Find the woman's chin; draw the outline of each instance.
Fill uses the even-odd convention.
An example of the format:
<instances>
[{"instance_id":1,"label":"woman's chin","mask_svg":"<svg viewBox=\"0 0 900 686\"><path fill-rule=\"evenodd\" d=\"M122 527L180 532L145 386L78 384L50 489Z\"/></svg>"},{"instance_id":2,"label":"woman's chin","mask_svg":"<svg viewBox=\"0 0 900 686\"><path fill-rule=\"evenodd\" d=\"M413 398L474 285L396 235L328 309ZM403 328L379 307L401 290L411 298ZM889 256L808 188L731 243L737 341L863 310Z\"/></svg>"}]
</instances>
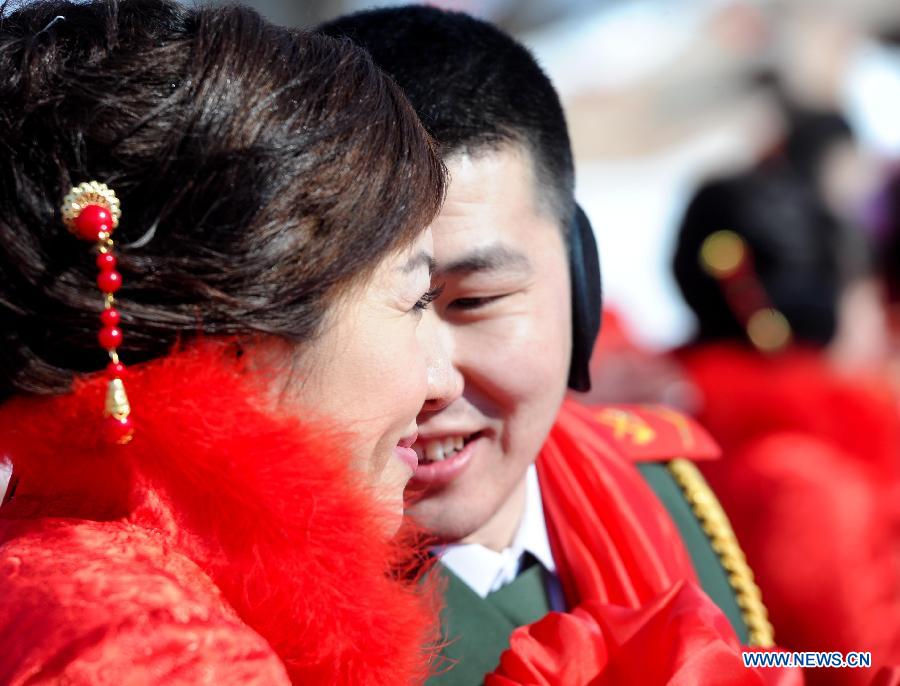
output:
<instances>
[{"instance_id":1,"label":"woman's chin","mask_svg":"<svg viewBox=\"0 0 900 686\"><path fill-rule=\"evenodd\" d=\"M377 486L378 498L383 507L382 510L385 521L384 528L389 529L389 534L393 535L400 527L403 519L405 502L404 497L406 487L412 475L412 471L405 467L390 471L394 472L389 475Z\"/></svg>"},{"instance_id":2,"label":"woman's chin","mask_svg":"<svg viewBox=\"0 0 900 686\"><path fill-rule=\"evenodd\" d=\"M390 497L383 496L379 498L380 509L378 519L380 528L386 538L391 538L397 533L401 526L404 512L402 496L391 493Z\"/></svg>"}]
</instances>

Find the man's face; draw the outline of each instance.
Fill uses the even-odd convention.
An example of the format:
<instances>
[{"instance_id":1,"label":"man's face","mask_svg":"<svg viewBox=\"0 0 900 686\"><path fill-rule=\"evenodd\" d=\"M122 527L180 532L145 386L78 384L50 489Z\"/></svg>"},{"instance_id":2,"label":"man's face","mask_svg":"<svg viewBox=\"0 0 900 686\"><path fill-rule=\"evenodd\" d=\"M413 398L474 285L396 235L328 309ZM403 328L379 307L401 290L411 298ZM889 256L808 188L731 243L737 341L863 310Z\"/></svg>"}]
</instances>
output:
<instances>
[{"instance_id":1,"label":"man's face","mask_svg":"<svg viewBox=\"0 0 900 686\"><path fill-rule=\"evenodd\" d=\"M406 491L411 503L406 512L444 541L486 542L492 531L518 526L525 472L536 457L556 417L566 389L571 351L571 322L569 274L564 239L557 219L541 207L530 154L517 145L450 158L448 166L452 180L445 204L433 226L436 266L435 283L446 285L434 308L440 323L439 340L452 364L444 383L454 388L449 404L436 409L425 408L418 418L420 467Z\"/></svg>"}]
</instances>

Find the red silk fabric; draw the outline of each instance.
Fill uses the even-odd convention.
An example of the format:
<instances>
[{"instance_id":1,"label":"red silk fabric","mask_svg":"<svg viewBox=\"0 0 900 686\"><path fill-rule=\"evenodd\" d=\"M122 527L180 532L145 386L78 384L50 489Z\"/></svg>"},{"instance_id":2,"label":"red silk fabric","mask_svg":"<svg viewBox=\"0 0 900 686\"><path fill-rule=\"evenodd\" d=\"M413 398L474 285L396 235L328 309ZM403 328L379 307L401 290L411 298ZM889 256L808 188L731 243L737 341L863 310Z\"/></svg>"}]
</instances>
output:
<instances>
[{"instance_id":1,"label":"red silk fabric","mask_svg":"<svg viewBox=\"0 0 900 686\"><path fill-rule=\"evenodd\" d=\"M743 667L740 645L727 619L704 593L690 582L680 582L638 610L589 601L569 613L551 613L537 623L519 629L511 636L511 648L502 655L500 669L486 679L485 686L517 686L521 684L540 686L613 686L623 684L686 686L708 684L736 686L792 686L803 683L799 671L779 669L748 669Z\"/></svg>"},{"instance_id":2,"label":"red silk fabric","mask_svg":"<svg viewBox=\"0 0 900 686\"><path fill-rule=\"evenodd\" d=\"M589 600L635 608L682 580L696 582L696 576L689 556L669 515L632 463L609 445L598 433L590 409L567 399L538 459L537 466L550 541L569 608Z\"/></svg>"},{"instance_id":3,"label":"red silk fabric","mask_svg":"<svg viewBox=\"0 0 900 686\"><path fill-rule=\"evenodd\" d=\"M740 655L741 646L726 617L698 587L690 558L670 517L636 469L597 434L590 410L567 400L537 462L547 524L558 572L572 612L551 613L536 623L515 630L498 669L486 678L486 686L538 685L543 686L597 686L606 684L681 685L693 684L776 685L802 684L802 676L795 670L753 670L744 668Z\"/></svg>"}]
</instances>

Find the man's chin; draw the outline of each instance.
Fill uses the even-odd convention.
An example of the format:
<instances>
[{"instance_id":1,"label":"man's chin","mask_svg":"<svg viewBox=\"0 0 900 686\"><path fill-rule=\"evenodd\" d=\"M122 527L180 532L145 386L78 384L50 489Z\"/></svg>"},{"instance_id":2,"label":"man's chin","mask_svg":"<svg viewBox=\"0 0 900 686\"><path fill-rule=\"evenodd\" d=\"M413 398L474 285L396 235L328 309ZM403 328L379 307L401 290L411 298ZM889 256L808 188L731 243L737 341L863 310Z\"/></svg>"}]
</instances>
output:
<instances>
[{"instance_id":1,"label":"man's chin","mask_svg":"<svg viewBox=\"0 0 900 686\"><path fill-rule=\"evenodd\" d=\"M418 527L426 531L436 544L451 544L456 543L470 536L479 529L480 518L471 516L472 510L464 504L452 504L440 502L440 498L431 497L412 504L407 504L403 514L412 521ZM456 512L469 513L468 517L449 517L447 512Z\"/></svg>"}]
</instances>

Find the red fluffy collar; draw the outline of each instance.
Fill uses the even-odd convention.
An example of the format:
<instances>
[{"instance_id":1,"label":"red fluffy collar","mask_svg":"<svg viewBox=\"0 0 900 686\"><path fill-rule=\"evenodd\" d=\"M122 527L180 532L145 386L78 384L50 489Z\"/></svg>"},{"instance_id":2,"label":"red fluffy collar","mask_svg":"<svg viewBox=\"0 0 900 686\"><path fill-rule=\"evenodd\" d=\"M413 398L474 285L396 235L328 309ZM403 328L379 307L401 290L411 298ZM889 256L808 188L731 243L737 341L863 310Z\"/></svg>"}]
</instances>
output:
<instances>
[{"instance_id":1,"label":"red fluffy collar","mask_svg":"<svg viewBox=\"0 0 900 686\"><path fill-rule=\"evenodd\" d=\"M0 453L11 457L19 484L14 500L4 508L4 518L61 516L97 520L123 519L155 531L207 572L242 619L266 639L284 661L294 683L365 684L402 684L420 678L425 665L423 646L431 639L432 597L388 577L385 562L410 552L384 540L375 500L352 482L337 434L260 412L261 399L223 347L207 343L134 369L126 381L137 432L128 446L104 446L98 436L106 382L101 377L78 382L72 394L47 398L17 398L0 407Z\"/></svg>"}]
</instances>

